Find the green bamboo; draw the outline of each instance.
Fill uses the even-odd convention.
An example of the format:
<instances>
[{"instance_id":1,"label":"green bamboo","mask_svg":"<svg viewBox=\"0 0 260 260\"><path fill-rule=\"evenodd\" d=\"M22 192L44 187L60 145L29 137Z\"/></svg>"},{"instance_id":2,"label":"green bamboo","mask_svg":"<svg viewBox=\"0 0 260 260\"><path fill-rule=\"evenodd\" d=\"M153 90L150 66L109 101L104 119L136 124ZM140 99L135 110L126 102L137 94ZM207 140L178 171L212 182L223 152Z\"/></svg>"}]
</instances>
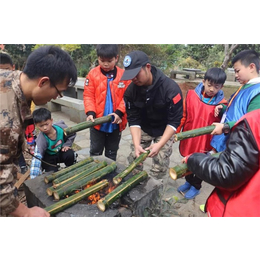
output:
<instances>
[{"instance_id":1,"label":"green bamboo","mask_svg":"<svg viewBox=\"0 0 260 260\"><path fill-rule=\"evenodd\" d=\"M53 181L53 186L55 189L59 186L68 182L72 182L72 181L82 177L85 176L86 176L108 165L106 161L102 161L104 162L96 163L94 161L94 165L91 165L90 167L83 169L79 169L79 171L74 171L61 176L62 177L57 178L54 180Z\"/></svg>"},{"instance_id":2,"label":"green bamboo","mask_svg":"<svg viewBox=\"0 0 260 260\"><path fill-rule=\"evenodd\" d=\"M89 157L76 163L72 165L61 170L51 174L45 177L44 180L46 184L61 176L66 173L71 171L72 170L89 163L94 161L93 157Z\"/></svg>"},{"instance_id":3,"label":"green bamboo","mask_svg":"<svg viewBox=\"0 0 260 260\"><path fill-rule=\"evenodd\" d=\"M180 165L177 165L174 167L169 168L169 174L172 179L175 180L185 176L191 174L191 173L188 168L186 163L184 163ZM216 153L211 155L214 157L219 157L220 153Z\"/></svg>"},{"instance_id":4,"label":"green bamboo","mask_svg":"<svg viewBox=\"0 0 260 260\"><path fill-rule=\"evenodd\" d=\"M64 133L65 135L69 135L76 132L92 127L96 125L102 124L105 123L112 121L112 116L108 115L109 116L105 116L98 118L94 119L94 122L90 121L85 121L77 124L71 127L69 127L64 129Z\"/></svg>"},{"instance_id":5,"label":"green bamboo","mask_svg":"<svg viewBox=\"0 0 260 260\"><path fill-rule=\"evenodd\" d=\"M123 171L117 175L113 178L113 183L117 185L121 182L123 178L127 176L131 171L146 159L150 152L149 150L145 153L143 153L137 158Z\"/></svg>"},{"instance_id":6,"label":"green bamboo","mask_svg":"<svg viewBox=\"0 0 260 260\"><path fill-rule=\"evenodd\" d=\"M210 134L215 128L214 124L209 126L194 129L187 131L181 132L174 135L174 138L175 142L185 139L191 138L202 135L206 134Z\"/></svg>"},{"instance_id":7,"label":"green bamboo","mask_svg":"<svg viewBox=\"0 0 260 260\"><path fill-rule=\"evenodd\" d=\"M53 204L44 209L52 215L53 215L73 205L91 195L95 193L108 186L109 182L105 179L101 181L88 188L81 191L71 196Z\"/></svg>"},{"instance_id":8,"label":"green bamboo","mask_svg":"<svg viewBox=\"0 0 260 260\"><path fill-rule=\"evenodd\" d=\"M100 180L101 178L115 170L117 166L115 162L112 162L111 164L97 171L96 171L89 175L79 180L72 183L61 187L62 188L56 189L53 193L53 195L56 200L58 200L65 196L70 194L74 191L77 190L82 189L87 185L91 183L93 183Z\"/></svg>"},{"instance_id":9,"label":"green bamboo","mask_svg":"<svg viewBox=\"0 0 260 260\"><path fill-rule=\"evenodd\" d=\"M111 192L107 194L104 198L100 199L97 203L97 207L102 211L104 212L108 207L110 205L117 199L124 195L126 193L142 181L148 177L148 175L146 171L142 171L130 178L126 181L117 187Z\"/></svg>"}]
</instances>

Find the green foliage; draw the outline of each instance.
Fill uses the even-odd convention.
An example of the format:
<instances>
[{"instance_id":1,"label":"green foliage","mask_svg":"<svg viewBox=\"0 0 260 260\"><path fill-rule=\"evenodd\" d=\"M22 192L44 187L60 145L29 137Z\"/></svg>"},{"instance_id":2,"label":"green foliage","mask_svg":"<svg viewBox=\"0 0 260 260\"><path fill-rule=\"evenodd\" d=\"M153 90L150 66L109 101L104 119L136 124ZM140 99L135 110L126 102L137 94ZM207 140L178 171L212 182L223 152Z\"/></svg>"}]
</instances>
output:
<instances>
[{"instance_id":1,"label":"green foliage","mask_svg":"<svg viewBox=\"0 0 260 260\"><path fill-rule=\"evenodd\" d=\"M181 68L190 68L201 69L202 67L200 63L192 58L193 57L188 57L184 59L180 59L178 65Z\"/></svg>"}]
</instances>

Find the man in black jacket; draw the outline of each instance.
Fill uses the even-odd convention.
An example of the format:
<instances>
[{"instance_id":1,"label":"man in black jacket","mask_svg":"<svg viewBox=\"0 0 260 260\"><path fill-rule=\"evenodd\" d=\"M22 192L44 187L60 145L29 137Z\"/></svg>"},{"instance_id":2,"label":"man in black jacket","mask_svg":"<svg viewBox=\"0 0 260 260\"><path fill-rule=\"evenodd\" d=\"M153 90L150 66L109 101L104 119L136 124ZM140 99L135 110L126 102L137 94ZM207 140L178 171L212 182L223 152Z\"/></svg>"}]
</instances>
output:
<instances>
[{"instance_id":1,"label":"man in black jacket","mask_svg":"<svg viewBox=\"0 0 260 260\"><path fill-rule=\"evenodd\" d=\"M129 124L133 142L131 146L132 151L128 158L129 164L142 153L150 150L149 157L153 157L153 163L149 174L157 178L162 178L168 172L169 166L169 159L172 153L173 136L181 120L183 112L183 102L181 90L177 83L162 73L163 72L151 64L147 55L141 51L133 51L124 57L124 62L125 72L120 80L132 80L132 82L128 87L124 95L124 99L126 107L127 119ZM137 169L142 171L142 166Z\"/></svg>"}]
</instances>

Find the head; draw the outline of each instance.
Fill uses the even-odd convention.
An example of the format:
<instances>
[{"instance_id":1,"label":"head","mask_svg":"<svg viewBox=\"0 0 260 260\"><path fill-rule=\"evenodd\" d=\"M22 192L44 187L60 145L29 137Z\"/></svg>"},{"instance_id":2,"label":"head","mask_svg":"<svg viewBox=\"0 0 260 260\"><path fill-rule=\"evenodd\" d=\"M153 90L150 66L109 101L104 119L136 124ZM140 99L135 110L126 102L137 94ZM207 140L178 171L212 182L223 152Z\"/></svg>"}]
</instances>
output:
<instances>
[{"instance_id":1,"label":"head","mask_svg":"<svg viewBox=\"0 0 260 260\"><path fill-rule=\"evenodd\" d=\"M51 116L51 112L48 109L44 108L41 108L34 110L32 114L35 126L42 132L46 134L48 134L52 128L52 126L53 120Z\"/></svg>"},{"instance_id":2,"label":"head","mask_svg":"<svg viewBox=\"0 0 260 260\"><path fill-rule=\"evenodd\" d=\"M31 53L28 57L25 66L23 70L23 74L27 76L26 79L26 83L22 82L21 83L22 88L27 99L33 100L36 105L41 105L45 104L52 99L55 99L62 96L62 91L64 91L69 87L74 86L77 80L77 70L75 65L69 54L60 48L55 46L42 46Z\"/></svg>"},{"instance_id":3,"label":"head","mask_svg":"<svg viewBox=\"0 0 260 260\"><path fill-rule=\"evenodd\" d=\"M13 70L15 69L15 67L13 63L12 59L7 53L1 52L0 53L0 69Z\"/></svg>"},{"instance_id":4,"label":"head","mask_svg":"<svg viewBox=\"0 0 260 260\"><path fill-rule=\"evenodd\" d=\"M107 72L113 70L115 66L118 61L119 56L118 53L118 45L116 44L98 44L96 48L98 59L99 64L103 70Z\"/></svg>"},{"instance_id":5,"label":"head","mask_svg":"<svg viewBox=\"0 0 260 260\"><path fill-rule=\"evenodd\" d=\"M121 79L122 80L132 80L134 84L138 85L139 86L148 86L152 84L152 79L151 66L150 61L148 57L144 52L137 50L138 51L133 51L126 55L123 62L125 69L124 73Z\"/></svg>"},{"instance_id":6,"label":"head","mask_svg":"<svg viewBox=\"0 0 260 260\"><path fill-rule=\"evenodd\" d=\"M203 82L204 88L205 93L209 96L212 97L216 95L222 88L225 82L226 78L226 74L222 69L218 68L211 68L207 70L204 76Z\"/></svg>"},{"instance_id":7,"label":"head","mask_svg":"<svg viewBox=\"0 0 260 260\"><path fill-rule=\"evenodd\" d=\"M234 69L236 78L241 84L245 84L246 83L250 80L254 78L258 77L260 64L259 55L258 53L252 50L244 50L240 52L232 59L232 64Z\"/></svg>"}]
</instances>

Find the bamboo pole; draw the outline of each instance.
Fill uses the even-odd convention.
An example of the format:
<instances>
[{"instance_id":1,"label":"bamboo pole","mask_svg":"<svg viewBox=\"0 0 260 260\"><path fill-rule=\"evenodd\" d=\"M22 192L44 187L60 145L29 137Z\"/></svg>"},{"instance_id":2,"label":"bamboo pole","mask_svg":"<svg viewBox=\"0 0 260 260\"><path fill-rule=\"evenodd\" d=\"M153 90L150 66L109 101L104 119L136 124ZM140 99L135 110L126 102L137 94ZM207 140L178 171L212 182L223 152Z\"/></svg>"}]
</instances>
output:
<instances>
[{"instance_id":1,"label":"bamboo pole","mask_svg":"<svg viewBox=\"0 0 260 260\"><path fill-rule=\"evenodd\" d=\"M105 123L112 121L112 116L108 115L109 116L105 116L98 118L94 119L94 122L90 121L85 121L77 124L71 127L69 127L64 129L64 133L66 136L79 131L83 130L87 128L93 127L93 126Z\"/></svg>"},{"instance_id":2,"label":"bamboo pole","mask_svg":"<svg viewBox=\"0 0 260 260\"><path fill-rule=\"evenodd\" d=\"M89 163L94 161L93 157L89 157L85 159L74 164L59 171L53 173L49 175L44 178L45 183L47 184L57 178L68 172L70 172L72 170Z\"/></svg>"},{"instance_id":3,"label":"bamboo pole","mask_svg":"<svg viewBox=\"0 0 260 260\"><path fill-rule=\"evenodd\" d=\"M111 164L97 171L96 171L89 175L79 180L72 183L61 187L53 192L53 195L56 200L60 200L63 197L70 194L74 191L77 190L82 189L87 185L91 183L93 183L100 180L101 178L115 170L117 166L115 162L112 162Z\"/></svg>"},{"instance_id":4,"label":"bamboo pole","mask_svg":"<svg viewBox=\"0 0 260 260\"><path fill-rule=\"evenodd\" d=\"M81 191L71 196L53 204L44 209L52 215L57 213L73 205L87 197L95 193L108 186L109 182L105 179L101 181L88 188Z\"/></svg>"},{"instance_id":5,"label":"bamboo pole","mask_svg":"<svg viewBox=\"0 0 260 260\"><path fill-rule=\"evenodd\" d=\"M142 171L140 172L129 179L117 187L111 192L107 194L104 198L100 199L97 203L97 207L102 211L104 212L108 207L110 205L117 199L124 195L126 193L142 181L148 177L148 175L146 171Z\"/></svg>"},{"instance_id":6,"label":"bamboo pole","mask_svg":"<svg viewBox=\"0 0 260 260\"><path fill-rule=\"evenodd\" d=\"M174 167L169 168L169 174L172 179L175 180L177 179L185 176L191 174L191 173L188 168L186 163L184 163L180 165L177 165ZM214 157L219 157L220 153L216 153L211 155Z\"/></svg>"},{"instance_id":7,"label":"bamboo pole","mask_svg":"<svg viewBox=\"0 0 260 260\"><path fill-rule=\"evenodd\" d=\"M123 178L127 176L131 171L146 159L150 152L150 151L145 152L147 153L143 153L137 158L123 171L117 175L113 178L113 183L117 185L121 182Z\"/></svg>"},{"instance_id":8,"label":"bamboo pole","mask_svg":"<svg viewBox=\"0 0 260 260\"><path fill-rule=\"evenodd\" d=\"M194 137L206 134L210 134L215 128L215 125L212 125L208 126L194 129L187 131L181 132L174 135L174 138L175 142L185 139Z\"/></svg>"}]
</instances>

